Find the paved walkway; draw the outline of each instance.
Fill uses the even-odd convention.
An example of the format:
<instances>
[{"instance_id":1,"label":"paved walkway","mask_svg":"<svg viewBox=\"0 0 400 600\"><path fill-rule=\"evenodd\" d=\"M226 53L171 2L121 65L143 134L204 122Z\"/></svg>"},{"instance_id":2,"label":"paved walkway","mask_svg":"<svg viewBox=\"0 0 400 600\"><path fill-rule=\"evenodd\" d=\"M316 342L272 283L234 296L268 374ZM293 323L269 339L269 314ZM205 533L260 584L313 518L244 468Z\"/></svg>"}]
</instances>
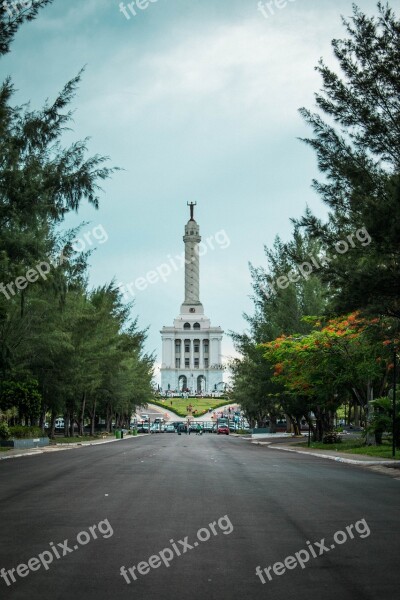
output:
<instances>
[{"instance_id":1,"label":"paved walkway","mask_svg":"<svg viewBox=\"0 0 400 600\"><path fill-rule=\"evenodd\" d=\"M299 442L297 440L290 443L282 438L281 442L283 441L286 443L279 443L277 439L273 440L258 441L252 438L251 442L256 445L267 446L272 449L277 450L302 454L307 454L326 459L351 464L360 464L368 466L379 465L400 466L400 460L394 460L380 459L376 457L366 455L346 453L334 450L315 449L306 447L295 447L293 446Z\"/></svg>"}]
</instances>

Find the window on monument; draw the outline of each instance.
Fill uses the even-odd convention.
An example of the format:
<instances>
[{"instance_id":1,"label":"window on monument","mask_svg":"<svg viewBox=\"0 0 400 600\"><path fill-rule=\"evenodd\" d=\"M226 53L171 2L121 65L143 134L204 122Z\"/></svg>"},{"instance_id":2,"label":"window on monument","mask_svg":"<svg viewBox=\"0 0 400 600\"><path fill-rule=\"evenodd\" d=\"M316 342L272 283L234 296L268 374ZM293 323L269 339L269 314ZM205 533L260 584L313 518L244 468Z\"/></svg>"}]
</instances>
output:
<instances>
[{"instance_id":1,"label":"window on monument","mask_svg":"<svg viewBox=\"0 0 400 600\"><path fill-rule=\"evenodd\" d=\"M180 358L176 358L175 368L176 366L176 368L180 368Z\"/></svg>"},{"instance_id":2,"label":"window on monument","mask_svg":"<svg viewBox=\"0 0 400 600\"><path fill-rule=\"evenodd\" d=\"M185 323L184 325L184 329L186 330L191 329L191 327L190 323Z\"/></svg>"},{"instance_id":3,"label":"window on monument","mask_svg":"<svg viewBox=\"0 0 400 600\"><path fill-rule=\"evenodd\" d=\"M189 343L185 343L185 353L190 353L190 345Z\"/></svg>"},{"instance_id":4,"label":"window on monument","mask_svg":"<svg viewBox=\"0 0 400 600\"><path fill-rule=\"evenodd\" d=\"M205 344L204 342L204 353L207 354L208 354L209 350L209 345L207 341Z\"/></svg>"},{"instance_id":5,"label":"window on monument","mask_svg":"<svg viewBox=\"0 0 400 600\"><path fill-rule=\"evenodd\" d=\"M200 328L200 324L198 323L194 323L193 328L194 329L195 329L199 330Z\"/></svg>"},{"instance_id":6,"label":"window on monument","mask_svg":"<svg viewBox=\"0 0 400 600\"><path fill-rule=\"evenodd\" d=\"M205 358L204 361L204 367L207 368L209 367L209 362L208 358Z\"/></svg>"},{"instance_id":7,"label":"window on monument","mask_svg":"<svg viewBox=\"0 0 400 600\"><path fill-rule=\"evenodd\" d=\"M181 344L180 340L175 342L175 349L176 353L180 353L181 349Z\"/></svg>"},{"instance_id":8,"label":"window on monument","mask_svg":"<svg viewBox=\"0 0 400 600\"><path fill-rule=\"evenodd\" d=\"M189 368L190 364L189 359L185 359L185 367Z\"/></svg>"},{"instance_id":9,"label":"window on monument","mask_svg":"<svg viewBox=\"0 0 400 600\"><path fill-rule=\"evenodd\" d=\"M194 360L194 366L195 368L199 368L199 360L200 359L196 358Z\"/></svg>"},{"instance_id":10,"label":"window on monument","mask_svg":"<svg viewBox=\"0 0 400 600\"><path fill-rule=\"evenodd\" d=\"M195 353L199 353L200 349L200 340L194 340L194 351Z\"/></svg>"}]
</instances>

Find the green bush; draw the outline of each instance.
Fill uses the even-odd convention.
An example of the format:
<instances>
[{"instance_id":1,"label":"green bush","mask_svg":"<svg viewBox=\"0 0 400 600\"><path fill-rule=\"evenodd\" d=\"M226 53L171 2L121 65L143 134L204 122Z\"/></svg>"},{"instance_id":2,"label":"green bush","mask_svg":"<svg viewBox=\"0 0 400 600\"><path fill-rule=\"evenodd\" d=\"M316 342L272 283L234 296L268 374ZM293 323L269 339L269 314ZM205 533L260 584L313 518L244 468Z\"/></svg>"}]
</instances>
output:
<instances>
[{"instance_id":1,"label":"green bush","mask_svg":"<svg viewBox=\"0 0 400 600\"><path fill-rule=\"evenodd\" d=\"M33 426L29 427L23 426L15 426L10 428L10 438L21 439L34 438L43 437L43 434L41 428Z\"/></svg>"},{"instance_id":2,"label":"green bush","mask_svg":"<svg viewBox=\"0 0 400 600\"><path fill-rule=\"evenodd\" d=\"M0 422L0 439L3 440L8 440L10 436L10 430L6 422Z\"/></svg>"},{"instance_id":3,"label":"green bush","mask_svg":"<svg viewBox=\"0 0 400 600\"><path fill-rule=\"evenodd\" d=\"M333 444L340 443L343 441L337 431L330 431L325 434L323 438L323 443L326 444Z\"/></svg>"}]
</instances>

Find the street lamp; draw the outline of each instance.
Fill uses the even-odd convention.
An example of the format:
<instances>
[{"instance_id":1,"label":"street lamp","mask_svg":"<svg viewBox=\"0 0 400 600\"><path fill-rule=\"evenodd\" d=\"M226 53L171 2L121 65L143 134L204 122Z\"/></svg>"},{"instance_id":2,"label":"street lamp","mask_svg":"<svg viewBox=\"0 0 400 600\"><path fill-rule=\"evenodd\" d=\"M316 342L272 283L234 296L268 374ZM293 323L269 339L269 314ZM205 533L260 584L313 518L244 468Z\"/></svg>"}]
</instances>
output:
<instances>
[{"instance_id":1,"label":"street lamp","mask_svg":"<svg viewBox=\"0 0 400 600\"><path fill-rule=\"evenodd\" d=\"M396 454L396 395L397 375L396 370L397 372L397 354L396 347L394 347L393 358L393 414L392 431L393 429L392 452L392 457L395 458Z\"/></svg>"}]
</instances>

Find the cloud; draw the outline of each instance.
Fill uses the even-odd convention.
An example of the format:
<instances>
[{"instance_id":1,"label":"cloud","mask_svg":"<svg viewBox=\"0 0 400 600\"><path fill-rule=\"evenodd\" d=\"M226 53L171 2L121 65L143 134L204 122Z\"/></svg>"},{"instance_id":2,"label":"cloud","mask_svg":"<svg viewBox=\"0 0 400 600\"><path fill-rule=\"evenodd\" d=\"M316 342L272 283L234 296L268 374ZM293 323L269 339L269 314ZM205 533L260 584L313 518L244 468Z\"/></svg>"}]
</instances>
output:
<instances>
[{"instance_id":1,"label":"cloud","mask_svg":"<svg viewBox=\"0 0 400 600\"><path fill-rule=\"evenodd\" d=\"M267 27L262 19L249 19L240 23L205 24L189 34L183 23L176 27L172 36L175 42L166 47L162 39L156 47L148 47L141 53L132 52L132 47L125 46L104 65L105 73L101 79L110 83L92 102L91 109L106 115L113 109L122 121L150 119L153 125L167 130L187 121L194 121L206 113L208 122L236 123L238 128L244 125L253 129L263 126L269 128L287 128L295 121L299 121L297 110L301 104L309 104L314 90L319 86L319 77L313 69L322 52L329 44L330 37L324 36L321 30L324 26L318 23L318 15L310 13L292 21L288 27ZM127 65L127 57L133 55L131 69Z\"/></svg>"}]
</instances>

